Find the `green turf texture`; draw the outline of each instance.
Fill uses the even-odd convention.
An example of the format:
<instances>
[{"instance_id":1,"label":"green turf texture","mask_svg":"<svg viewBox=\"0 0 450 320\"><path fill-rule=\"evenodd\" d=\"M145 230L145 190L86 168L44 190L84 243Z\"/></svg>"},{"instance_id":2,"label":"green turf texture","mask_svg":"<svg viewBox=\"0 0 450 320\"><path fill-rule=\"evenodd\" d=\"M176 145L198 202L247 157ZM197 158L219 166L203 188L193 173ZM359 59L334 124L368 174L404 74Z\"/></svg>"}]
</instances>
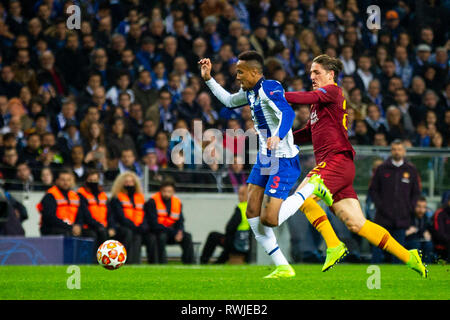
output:
<instances>
[{"instance_id":1,"label":"green turf texture","mask_svg":"<svg viewBox=\"0 0 450 320\"><path fill-rule=\"evenodd\" d=\"M305 264L293 265L298 275L293 279L263 279L274 267L249 265L239 266L226 265L220 266L195 266L173 265L159 266L142 264L138 266L126 265L117 270L109 271L97 265L80 266L80 289L67 289L67 282L71 274L67 273L68 266L0 266L0 300L30 299L34 300L47 299L54 300L67 299L112 300L116 299L173 300L240 300L244 299L259 300L372 299L429 299L446 300L450 299L450 265L429 265L430 274L428 279L423 279L416 273L403 265L380 265L380 289L367 289L367 279L373 274L367 272L368 265L358 264L340 264L325 273L321 273L321 264Z\"/></svg>"}]
</instances>

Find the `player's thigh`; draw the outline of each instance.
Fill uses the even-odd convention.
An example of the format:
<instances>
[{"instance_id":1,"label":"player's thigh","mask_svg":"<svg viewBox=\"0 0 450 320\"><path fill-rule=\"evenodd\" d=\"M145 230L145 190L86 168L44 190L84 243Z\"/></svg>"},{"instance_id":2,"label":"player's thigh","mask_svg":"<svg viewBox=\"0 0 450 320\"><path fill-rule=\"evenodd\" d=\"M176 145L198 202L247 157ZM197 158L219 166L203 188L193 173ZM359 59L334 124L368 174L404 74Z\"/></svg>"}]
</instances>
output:
<instances>
[{"instance_id":1,"label":"player's thigh","mask_svg":"<svg viewBox=\"0 0 450 320\"><path fill-rule=\"evenodd\" d=\"M346 198L335 202L332 206L333 210L336 215L346 226L349 230L357 234L366 221L359 202L357 199L351 198Z\"/></svg>"},{"instance_id":2,"label":"player's thigh","mask_svg":"<svg viewBox=\"0 0 450 320\"><path fill-rule=\"evenodd\" d=\"M270 226L277 226L278 224L278 216L281 205L284 200L280 198L271 197L264 193L264 197L262 202L261 215L261 222L263 225Z\"/></svg>"},{"instance_id":3,"label":"player's thigh","mask_svg":"<svg viewBox=\"0 0 450 320\"><path fill-rule=\"evenodd\" d=\"M261 211L261 207L263 200L265 188L263 188L263 187L250 183L248 185L248 193L247 208L246 212L247 218L253 218L259 216L260 216Z\"/></svg>"}]
</instances>

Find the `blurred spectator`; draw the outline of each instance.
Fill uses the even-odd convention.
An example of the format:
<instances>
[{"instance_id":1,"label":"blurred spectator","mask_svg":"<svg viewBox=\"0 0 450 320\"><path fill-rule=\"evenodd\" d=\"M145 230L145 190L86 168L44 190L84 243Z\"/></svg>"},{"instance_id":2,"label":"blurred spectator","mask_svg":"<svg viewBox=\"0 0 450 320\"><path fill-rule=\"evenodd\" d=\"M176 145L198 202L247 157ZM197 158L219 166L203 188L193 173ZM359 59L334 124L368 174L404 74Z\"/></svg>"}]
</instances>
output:
<instances>
[{"instance_id":1,"label":"blurred spectator","mask_svg":"<svg viewBox=\"0 0 450 320\"><path fill-rule=\"evenodd\" d=\"M134 84L132 88L133 94L134 92L135 102L139 103L143 108L144 115L148 111L152 106L156 106L158 93L157 90L152 87L152 80L151 75L149 71L144 69L139 72L138 79Z\"/></svg>"},{"instance_id":2,"label":"blurred spectator","mask_svg":"<svg viewBox=\"0 0 450 320\"><path fill-rule=\"evenodd\" d=\"M233 158L233 163L228 165L227 174L224 179L223 182L226 191L231 191L237 193L241 186L246 185L248 174L244 170L244 166L245 162L243 157L235 155Z\"/></svg>"},{"instance_id":3,"label":"blurred spectator","mask_svg":"<svg viewBox=\"0 0 450 320\"><path fill-rule=\"evenodd\" d=\"M39 84L50 84L55 89L56 93L60 95L64 95L68 93L65 80L63 74L55 65L55 55L49 49L41 54L40 59L39 57L40 63L40 68L37 73L37 80Z\"/></svg>"},{"instance_id":4,"label":"blurred spectator","mask_svg":"<svg viewBox=\"0 0 450 320\"><path fill-rule=\"evenodd\" d=\"M403 124L405 128L408 132L413 132L414 130L414 126L411 114L412 113L416 112L415 111L416 106L411 106L409 102L408 101L408 94L407 90L403 87L399 87L401 88L395 89L395 101L396 105L400 110L402 114L402 118Z\"/></svg>"},{"instance_id":5,"label":"blurred spectator","mask_svg":"<svg viewBox=\"0 0 450 320\"><path fill-rule=\"evenodd\" d=\"M94 170L90 170L85 175L84 183L77 191L80 198L80 202L83 202L87 209L87 215L85 218L86 222L83 226L83 234L94 239L95 244L94 247L94 262L95 260L96 248L98 248L102 243L110 238L115 237L116 232L112 213L108 206L108 198L106 194L103 190L103 187L100 183L100 175L98 171Z\"/></svg>"},{"instance_id":6,"label":"blurred spectator","mask_svg":"<svg viewBox=\"0 0 450 320\"><path fill-rule=\"evenodd\" d=\"M118 159L120 156L122 151L126 148L131 148L135 154L137 154L134 142L130 135L125 132L125 119L121 117L117 117L113 119L111 130L111 134L108 135L106 141L106 145L109 152L109 157Z\"/></svg>"},{"instance_id":7,"label":"blurred spectator","mask_svg":"<svg viewBox=\"0 0 450 320\"><path fill-rule=\"evenodd\" d=\"M433 241L435 245L435 250L439 257L440 258L445 260L448 262L450 259L450 228L449 230L450 222L450 191L446 191L442 197L442 206L434 213L433 218L433 229L432 233Z\"/></svg>"},{"instance_id":8,"label":"blurred spectator","mask_svg":"<svg viewBox=\"0 0 450 320\"><path fill-rule=\"evenodd\" d=\"M363 102L363 98L361 90L358 87L352 88L349 93L349 100L347 101L350 107L351 106L355 111L355 118L359 120L363 120L366 118L367 112L367 103Z\"/></svg>"},{"instance_id":9,"label":"blurred spectator","mask_svg":"<svg viewBox=\"0 0 450 320\"><path fill-rule=\"evenodd\" d=\"M419 147L426 147L430 146L431 142L431 138L428 134L427 129L427 127L423 121L416 126L416 132L414 136L413 143L414 146Z\"/></svg>"},{"instance_id":10,"label":"blurred spectator","mask_svg":"<svg viewBox=\"0 0 450 320\"><path fill-rule=\"evenodd\" d=\"M74 174L75 180L77 184L85 180L85 176L87 172L87 167L85 166L84 159L85 158L83 148L81 145L74 145L70 150L70 164Z\"/></svg>"},{"instance_id":11,"label":"blurred spectator","mask_svg":"<svg viewBox=\"0 0 450 320\"><path fill-rule=\"evenodd\" d=\"M8 99L6 95L0 95L0 127L4 128L8 124L11 117L11 115L8 108Z\"/></svg>"},{"instance_id":12,"label":"blurred spectator","mask_svg":"<svg viewBox=\"0 0 450 320\"><path fill-rule=\"evenodd\" d=\"M18 95L22 86L18 81L14 80L15 79L15 75L13 70L11 66L9 65L3 65L0 74L0 94L2 95L6 95L8 99L19 96Z\"/></svg>"},{"instance_id":13,"label":"blurred spectator","mask_svg":"<svg viewBox=\"0 0 450 320\"><path fill-rule=\"evenodd\" d=\"M176 105L177 115L178 113L178 118L186 120L189 124L194 118L202 118L202 110L200 106L196 100L195 102L195 93L193 87L186 87L182 92L182 97L180 102Z\"/></svg>"},{"instance_id":14,"label":"blurred spectator","mask_svg":"<svg viewBox=\"0 0 450 320\"><path fill-rule=\"evenodd\" d=\"M19 49L16 54L15 61L11 65L12 71L14 74L14 79L21 84L25 86L28 86L33 94L37 93L38 85L36 72L31 64L31 60L30 53L28 49Z\"/></svg>"},{"instance_id":15,"label":"blurred spectator","mask_svg":"<svg viewBox=\"0 0 450 320\"><path fill-rule=\"evenodd\" d=\"M370 145L371 141L369 135L367 134L368 132L367 123L363 120L355 120L354 130L355 134L352 138L351 140L354 144L361 145Z\"/></svg>"},{"instance_id":16,"label":"blurred spectator","mask_svg":"<svg viewBox=\"0 0 450 320\"><path fill-rule=\"evenodd\" d=\"M182 203L180 199L175 196L175 184L171 181L166 180L161 183L159 191L153 195L145 204L145 213L148 218L150 226L150 230L156 234L158 258L157 262L161 264L167 264L166 245L179 244L182 250L182 262L186 264L194 263L194 254L192 238L191 234L184 230L184 221Z\"/></svg>"},{"instance_id":17,"label":"blurred spectator","mask_svg":"<svg viewBox=\"0 0 450 320\"><path fill-rule=\"evenodd\" d=\"M92 53L92 62L85 74L89 74L93 72L98 72L101 76L101 85L108 89L115 84L115 80L117 76L117 69L108 65L108 58L107 53L105 49L100 47L101 48L94 49Z\"/></svg>"},{"instance_id":18,"label":"blurred spectator","mask_svg":"<svg viewBox=\"0 0 450 320\"><path fill-rule=\"evenodd\" d=\"M152 82L157 90L159 90L168 85L168 78L165 66L163 62L161 61L157 61L154 65L152 71Z\"/></svg>"},{"instance_id":19,"label":"blurred spectator","mask_svg":"<svg viewBox=\"0 0 450 320\"><path fill-rule=\"evenodd\" d=\"M59 131L57 142L58 149L60 150L61 154L66 162L67 162L70 157L71 149L72 151L75 146L80 145L81 147L82 142L80 133L78 129L78 126L74 120L70 120L66 122L63 131Z\"/></svg>"},{"instance_id":20,"label":"blurred spectator","mask_svg":"<svg viewBox=\"0 0 450 320\"><path fill-rule=\"evenodd\" d=\"M121 154L118 165L119 170L120 174L125 172L130 171L136 174L139 178L143 178L143 171L140 164L136 161L136 157L133 149L128 149L126 148L121 151Z\"/></svg>"},{"instance_id":21,"label":"blurred spectator","mask_svg":"<svg viewBox=\"0 0 450 320\"><path fill-rule=\"evenodd\" d=\"M352 75L356 70L356 64L353 58L353 51L352 47L348 45L343 45L342 48L341 54L339 58L343 63L344 68L342 72L346 75Z\"/></svg>"},{"instance_id":22,"label":"blurred spectator","mask_svg":"<svg viewBox=\"0 0 450 320\"><path fill-rule=\"evenodd\" d=\"M170 160L170 156L169 141L168 133L164 131L159 131L156 136L155 144L155 148L157 156L158 166L162 168L166 168L169 164Z\"/></svg>"},{"instance_id":23,"label":"blurred spectator","mask_svg":"<svg viewBox=\"0 0 450 320\"><path fill-rule=\"evenodd\" d=\"M407 139L411 133L406 130L402 122L402 117L401 112L398 108L394 106L390 106L386 111L386 118L387 136L388 144L397 139Z\"/></svg>"},{"instance_id":24,"label":"blurred spectator","mask_svg":"<svg viewBox=\"0 0 450 320\"><path fill-rule=\"evenodd\" d=\"M298 130L303 128L307 123L310 117L310 111L309 106L305 105L300 105L296 110L296 118L294 119L293 130Z\"/></svg>"},{"instance_id":25,"label":"blurred spectator","mask_svg":"<svg viewBox=\"0 0 450 320\"><path fill-rule=\"evenodd\" d=\"M28 214L26 208L12 196L9 192L4 190L0 188L0 235L5 236L24 236L25 234L24 228L22 226L23 221L28 220Z\"/></svg>"},{"instance_id":26,"label":"blurred spectator","mask_svg":"<svg viewBox=\"0 0 450 320\"><path fill-rule=\"evenodd\" d=\"M180 192L185 192L191 189L190 185L193 181L193 176L192 172L188 168L187 162L184 153L182 149L180 152L175 152L171 154L171 162L169 163L169 167L160 173L164 173L165 170L175 182L178 185L177 190Z\"/></svg>"},{"instance_id":27,"label":"blurred spectator","mask_svg":"<svg viewBox=\"0 0 450 320\"><path fill-rule=\"evenodd\" d=\"M77 92L83 88L83 77L82 70L79 66L83 66L83 54L80 47L78 34L74 33L69 33L65 39L65 43L64 47L58 50L56 58L56 64L61 72L70 90L71 91L75 90ZM64 28L65 30L65 24L63 21Z\"/></svg>"},{"instance_id":28,"label":"blurred spectator","mask_svg":"<svg viewBox=\"0 0 450 320\"><path fill-rule=\"evenodd\" d=\"M116 84L109 89L106 94L106 98L112 105L117 106L119 102L119 95L120 93L125 92L129 94L130 98L130 102L134 102L134 95L133 91L129 88L131 82L130 79L130 75L127 71L121 70L118 75L116 82Z\"/></svg>"},{"instance_id":29,"label":"blurred spectator","mask_svg":"<svg viewBox=\"0 0 450 320\"><path fill-rule=\"evenodd\" d=\"M35 190L46 191L53 185L53 175L52 171L49 167L45 167L41 169L40 174L40 180L41 184L37 185L37 189Z\"/></svg>"},{"instance_id":30,"label":"blurred spectator","mask_svg":"<svg viewBox=\"0 0 450 320\"><path fill-rule=\"evenodd\" d=\"M371 140L373 141L376 133L386 133L387 131L386 125L387 127L386 121L381 115L380 111L377 105L373 103L369 103L367 109L367 116L365 119L366 125L367 123L368 134Z\"/></svg>"},{"instance_id":31,"label":"blurred spectator","mask_svg":"<svg viewBox=\"0 0 450 320\"><path fill-rule=\"evenodd\" d=\"M210 232L204 245L200 259L200 264L207 264L214 253L216 247L220 245L224 249L215 262L217 264L222 264L228 262L230 253L245 255L245 261L249 262L250 244L250 227L248 223L246 215L247 199L247 186L242 184L239 188L238 195L239 202L235 209L233 214L230 218L225 228L225 234L217 232Z\"/></svg>"},{"instance_id":32,"label":"blurred spectator","mask_svg":"<svg viewBox=\"0 0 450 320\"><path fill-rule=\"evenodd\" d=\"M73 123L78 123L76 116L77 110L77 106L74 100L68 100L63 103L61 108L61 112L56 115L53 115L52 122L51 124L53 133L57 134L58 133L64 130L66 126L66 124L69 120Z\"/></svg>"},{"instance_id":33,"label":"blurred spectator","mask_svg":"<svg viewBox=\"0 0 450 320\"><path fill-rule=\"evenodd\" d=\"M406 237L406 249L416 249L421 250L423 256L423 260L425 263L429 263L433 262L433 245L431 235L431 230L432 226L430 218L427 214L427 201L425 197L418 197L412 216L411 226L407 229L405 233Z\"/></svg>"},{"instance_id":34,"label":"blurred spectator","mask_svg":"<svg viewBox=\"0 0 450 320\"><path fill-rule=\"evenodd\" d=\"M3 153L3 157L1 165L1 172L4 179L14 179L16 175L16 170L17 170L16 166L18 162L19 157L18 156L17 150L14 148L8 148L10 149L5 149Z\"/></svg>"},{"instance_id":35,"label":"blurred spectator","mask_svg":"<svg viewBox=\"0 0 450 320\"><path fill-rule=\"evenodd\" d=\"M10 182L5 183L5 190L12 191L22 191L27 192L36 190L36 185L30 168L27 163L23 162L22 163L18 162L16 166L16 175L14 179Z\"/></svg>"},{"instance_id":36,"label":"blurred spectator","mask_svg":"<svg viewBox=\"0 0 450 320\"><path fill-rule=\"evenodd\" d=\"M205 92L201 92L198 96L197 101L201 109L202 115L202 119L205 124L207 128L213 127L217 127L217 123L219 119L219 115L213 107L212 105L212 101L211 97L209 93L204 91Z\"/></svg>"},{"instance_id":37,"label":"blurred spectator","mask_svg":"<svg viewBox=\"0 0 450 320\"><path fill-rule=\"evenodd\" d=\"M411 214L421 193L420 177L418 172L414 165L405 159L406 149L401 141L396 140L391 143L391 156L382 164L378 166L371 181L369 188L369 192L376 208L376 212L374 221L387 229L390 233L399 243L404 245L405 241L405 233L411 224ZM384 253L381 249L373 247L372 263L377 263L382 262Z\"/></svg>"},{"instance_id":38,"label":"blurred spectator","mask_svg":"<svg viewBox=\"0 0 450 320\"><path fill-rule=\"evenodd\" d=\"M117 239L123 243L128 253L128 257L127 262L133 264L141 264L141 244L145 243L147 252L147 259L149 263L155 263L155 239L154 234L150 233L148 217L144 211L144 204L145 204L143 191L138 177L133 173L128 171L119 175L114 181L111 191L110 209L116 224L117 235Z\"/></svg>"},{"instance_id":39,"label":"blurred spectator","mask_svg":"<svg viewBox=\"0 0 450 320\"><path fill-rule=\"evenodd\" d=\"M39 152L41 145L41 138L39 134L35 133L31 133L27 136L27 140L26 146L22 151L20 157L20 161L28 163L31 167L36 167L37 165L37 160L39 156Z\"/></svg>"},{"instance_id":40,"label":"blurred spectator","mask_svg":"<svg viewBox=\"0 0 450 320\"><path fill-rule=\"evenodd\" d=\"M255 27L254 31L250 37L249 36L249 41L253 48L260 54L264 57L268 56L270 51L274 48L275 44L274 40L268 36L267 26L260 24ZM296 50L290 49L290 52L294 54ZM283 35L279 38L282 42ZM289 44L287 47L290 48ZM290 40L285 40L288 41Z\"/></svg>"},{"instance_id":41,"label":"blurred spectator","mask_svg":"<svg viewBox=\"0 0 450 320\"><path fill-rule=\"evenodd\" d=\"M143 122L143 126L142 131L138 137L137 136L138 155L140 156L144 155L147 149L156 147L155 146L155 141L157 130L157 126L153 120L149 119L148 119Z\"/></svg>"},{"instance_id":42,"label":"blurred spectator","mask_svg":"<svg viewBox=\"0 0 450 320\"><path fill-rule=\"evenodd\" d=\"M416 51L415 62L414 60L413 65L414 75L422 75L424 71L424 69L429 61L432 49L429 45L422 43L417 46Z\"/></svg>"},{"instance_id":43,"label":"blurred spectator","mask_svg":"<svg viewBox=\"0 0 450 320\"><path fill-rule=\"evenodd\" d=\"M59 234L78 237L82 235L82 227L87 208L80 200L79 196L76 192L71 190L74 185L74 179L72 171L69 169L59 170L54 186L49 189L40 202L37 207L42 216L42 221L40 229L42 235L52 235Z\"/></svg>"}]
</instances>

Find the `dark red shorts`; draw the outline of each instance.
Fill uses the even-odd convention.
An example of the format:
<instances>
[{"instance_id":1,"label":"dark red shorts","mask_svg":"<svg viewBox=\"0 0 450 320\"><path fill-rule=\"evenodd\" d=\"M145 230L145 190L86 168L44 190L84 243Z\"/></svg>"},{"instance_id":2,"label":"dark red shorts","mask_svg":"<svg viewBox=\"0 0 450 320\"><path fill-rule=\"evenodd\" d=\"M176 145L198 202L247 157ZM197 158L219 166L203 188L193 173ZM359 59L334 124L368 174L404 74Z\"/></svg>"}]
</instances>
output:
<instances>
[{"instance_id":1,"label":"dark red shorts","mask_svg":"<svg viewBox=\"0 0 450 320\"><path fill-rule=\"evenodd\" d=\"M355 166L351 157L345 153L340 153L331 155L321 162L307 174L308 178L314 174L319 174L330 191L333 195L334 202L347 198L351 198L358 199L355 191L353 187L353 183L355 175Z\"/></svg>"}]
</instances>

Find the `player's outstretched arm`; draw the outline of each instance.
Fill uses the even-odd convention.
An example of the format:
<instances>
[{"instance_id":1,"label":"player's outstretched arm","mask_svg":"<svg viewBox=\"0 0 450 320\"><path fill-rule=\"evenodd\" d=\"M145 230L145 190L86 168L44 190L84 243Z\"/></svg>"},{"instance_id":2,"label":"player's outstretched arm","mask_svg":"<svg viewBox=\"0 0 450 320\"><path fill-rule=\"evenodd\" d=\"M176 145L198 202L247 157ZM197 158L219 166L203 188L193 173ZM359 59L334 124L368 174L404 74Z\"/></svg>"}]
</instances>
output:
<instances>
[{"instance_id":1,"label":"player's outstretched arm","mask_svg":"<svg viewBox=\"0 0 450 320\"><path fill-rule=\"evenodd\" d=\"M242 89L238 92L234 94L231 94L215 81L215 80L211 75L212 64L209 58L202 58L198 63L201 67L201 75L205 82L212 92L226 107L231 108L242 107L248 104L247 95Z\"/></svg>"},{"instance_id":2,"label":"player's outstretched arm","mask_svg":"<svg viewBox=\"0 0 450 320\"><path fill-rule=\"evenodd\" d=\"M286 100L290 103L297 104L310 104L319 103L319 97L314 91L308 92L302 92L298 91L300 92L285 92L285 96Z\"/></svg>"},{"instance_id":3,"label":"player's outstretched arm","mask_svg":"<svg viewBox=\"0 0 450 320\"><path fill-rule=\"evenodd\" d=\"M332 85L327 85L316 90L307 92L286 92L285 95L286 100L290 103L297 104L310 104L325 103L329 103L334 102L339 92L338 86Z\"/></svg>"}]
</instances>

